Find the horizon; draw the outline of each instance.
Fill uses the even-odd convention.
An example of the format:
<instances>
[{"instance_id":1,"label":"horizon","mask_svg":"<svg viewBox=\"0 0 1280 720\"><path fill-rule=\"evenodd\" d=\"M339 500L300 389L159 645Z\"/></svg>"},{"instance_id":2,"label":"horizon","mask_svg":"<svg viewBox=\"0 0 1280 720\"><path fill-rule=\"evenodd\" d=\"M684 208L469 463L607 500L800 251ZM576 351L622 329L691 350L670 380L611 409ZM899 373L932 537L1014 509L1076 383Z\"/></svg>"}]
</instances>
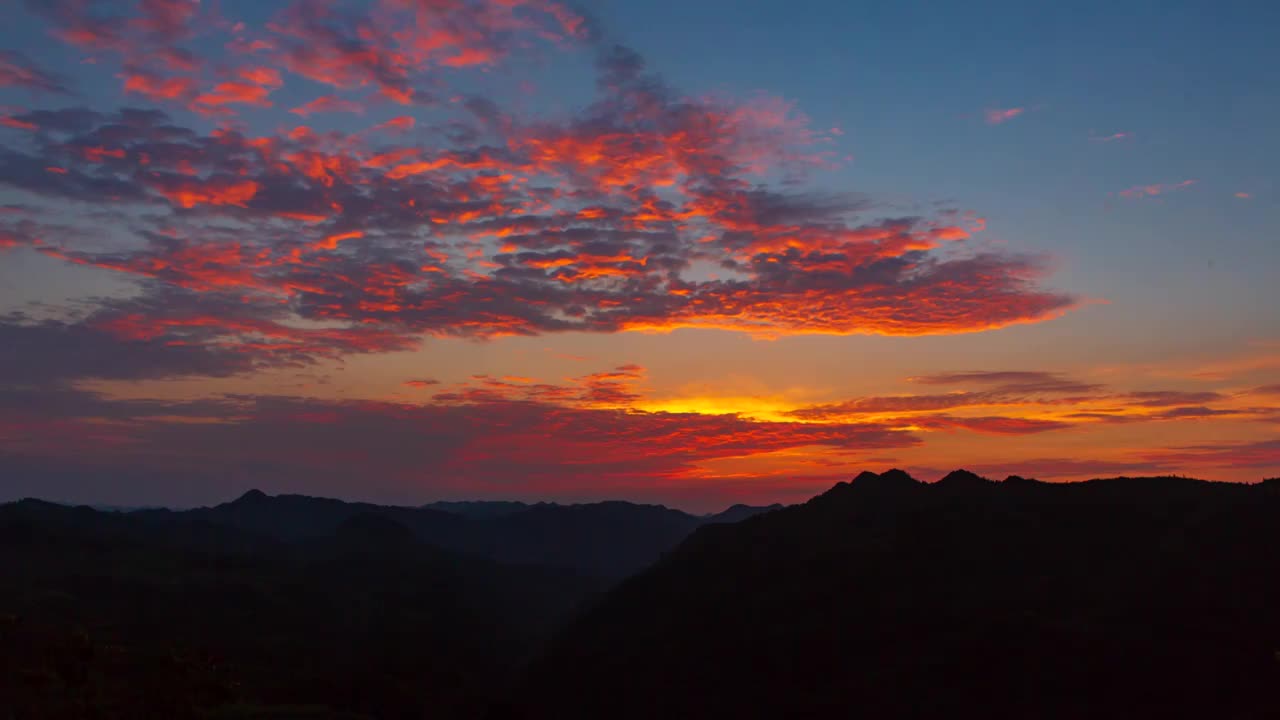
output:
<instances>
[{"instance_id":1,"label":"horizon","mask_svg":"<svg viewBox=\"0 0 1280 720\"><path fill-rule=\"evenodd\" d=\"M169 505L120 505L85 503L72 500L30 496L11 499L0 499L0 505L28 501L45 502L66 507L88 507L100 511L128 512L146 510L166 510L177 512L206 509L234 503L256 493L268 498L287 497L301 497L323 500L335 500L343 503L414 509L421 509L443 504L517 504L529 508L541 505L568 507L609 503L623 503L640 506L659 507L697 517L708 517L739 507L759 508L776 506L789 507L800 504L824 494L842 485L852 483L865 473L880 476L892 473L904 473L913 480L925 485L933 485L954 474L972 474L991 483L1000 484L1015 478L1052 485L1068 485L1081 483L1143 479L1178 479L1210 484L1262 485L1280 478L1261 477L1253 481L1225 481L1172 473L1157 475L1125 475L1061 481L1048 481L1012 473L1002 478L989 477L960 467L931 479L922 478L908 470L894 467L879 471L864 470L845 479L838 480L830 487L800 501L758 504L744 503L733 503L728 506L695 508L658 503L647 503L618 498L605 498L570 501L510 497L476 498L463 497L434 499L415 504L386 503L371 499L348 496L344 497L312 495L289 492L268 492L256 487L235 493L220 501L202 505L179 506Z\"/></svg>"},{"instance_id":2,"label":"horizon","mask_svg":"<svg viewBox=\"0 0 1280 720\"><path fill-rule=\"evenodd\" d=\"M1173 473L1244 483L1280 475L1280 265L1276 122L1280 105L1266 68L1280 66L1277 3L1084 3L1040 10L1001 0L923 9L906 3L871 9L830 1L794 8L763 0L627 3L598 0L325 0L26 0L0 30L0 436L0 500L42 495L107 506L204 507L243 488L413 506L436 500L533 498L563 503L611 499L692 509L800 502L873 465L936 479L958 465L990 478L1016 474L1052 482Z\"/></svg>"}]
</instances>

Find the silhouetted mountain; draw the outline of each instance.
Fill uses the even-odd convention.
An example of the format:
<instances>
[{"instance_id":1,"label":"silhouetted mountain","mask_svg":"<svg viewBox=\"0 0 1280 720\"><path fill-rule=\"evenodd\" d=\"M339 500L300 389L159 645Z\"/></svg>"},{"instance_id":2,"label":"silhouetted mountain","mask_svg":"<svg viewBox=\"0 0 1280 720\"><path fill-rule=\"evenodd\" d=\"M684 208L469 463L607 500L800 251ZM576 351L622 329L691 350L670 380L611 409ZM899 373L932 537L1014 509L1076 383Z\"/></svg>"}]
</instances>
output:
<instances>
[{"instance_id":1,"label":"silhouetted mountain","mask_svg":"<svg viewBox=\"0 0 1280 720\"><path fill-rule=\"evenodd\" d=\"M343 519L332 533L287 543L224 524L208 524L208 513L107 513L25 500L0 509L0 718L191 718L219 708L215 717L476 717L518 664L599 585L577 573L526 566L515 567L422 545L405 525L381 513L359 512ZM275 501L255 493L233 503L238 511ZM303 503L295 499L280 504L288 510ZM304 503L333 510L331 503Z\"/></svg>"},{"instance_id":2,"label":"silhouetted mountain","mask_svg":"<svg viewBox=\"0 0 1280 720\"><path fill-rule=\"evenodd\" d=\"M581 570L604 578L621 579L648 566L686 537L704 521L700 518L661 506L614 501L579 505L535 505L521 512L494 519L484 525L484 533L478 545L468 548L504 562L555 565Z\"/></svg>"},{"instance_id":3,"label":"silhouetted mountain","mask_svg":"<svg viewBox=\"0 0 1280 720\"><path fill-rule=\"evenodd\" d=\"M778 502L768 506L753 506L742 504L736 504L722 512L705 516L705 521L709 523L736 523L762 513L770 512L786 507Z\"/></svg>"},{"instance_id":4,"label":"silhouetted mountain","mask_svg":"<svg viewBox=\"0 0 1280 720\"><path fill-rule=\"evenodd\" d=\"M512 501L438 501L422 506L426 508L447 512L468 517L490 518L508 515L528 509L531 505L527 503ZM545 503L537 503L541 506Z\"/></svg>"},{"instance_id":5,"label":"silhouetted mountain","mask_svg":"<svg viewBox=\"0 0 1280 720\"><path fill-rule=\"evenodd\" d=\"M253 489L234 501L217 506L179 512L147 510L134 514L152 523L166 525L196 521L229 527L286 543L331 535L344 523L358 515L378 515L398 522L421 542L448 549L475 554L503 562L566 568L617 581L648 566L705 522L727 522L756 512L742 505L728 517L701 517L660 506L615 501L574 505L471 502L438 503L419 508L376 505L297 495L270 496Z\"/></svg>"},{"instance_id":6,"label":"silhouetted mountain","mask_svg":"<svg viewBox=\"0 0 1280 720\"><path fill-rule=\"evenodd\" d=\"M572 624L531 671L496 717L539 718L829 718L1249 718L1280 717L1280 497L1272 487L1208 483L1180 478L1129 478L1053 485L1015 478L996 484L962 471L929 486L900 471L861 475L807 502L730 525L706 524L652 568L624 582Z\"/></svg>"},{"instance_id":7,"label":"silhouetted mountain","mask_svg":"<svg viewBox=\"0 0 1280 720\"><path fill-rule=\"evenodd\" d=\"M184 511L105 512L32 500L0 505L0 695L24 718L186 718L218 707L218 717L475 717L555 628L610 581L647 566L708 520L658 506L611 502L581 505L464 503L451 509L390 507L295 495L270 496L254 489L227 504Z\"/></svg>"},{"instance_id":8,"label":"silhouetted mountain","mask_svg":"<svg viewBox=\"0 0 1280 720\"><path fill-rule=\"evenodd\" d=\"M334 537L339 542L371 549L398 551L412 546L417 542L413 534L407 527L393 519L376 513L360 513L347 518L337 529Z\"/></svg>"},{"instance_id":9,"label":"silhouetted mountain","mask_svg":"<svg viewBox=\"0 0 1280 720\"><path fill-rule=\"evenodd\" d=\"M950 490L957 491L981 490L993 486L993 481L964 469L959 469L949 473L938 481L936 486Z\"/></svg>"}]
</instances>

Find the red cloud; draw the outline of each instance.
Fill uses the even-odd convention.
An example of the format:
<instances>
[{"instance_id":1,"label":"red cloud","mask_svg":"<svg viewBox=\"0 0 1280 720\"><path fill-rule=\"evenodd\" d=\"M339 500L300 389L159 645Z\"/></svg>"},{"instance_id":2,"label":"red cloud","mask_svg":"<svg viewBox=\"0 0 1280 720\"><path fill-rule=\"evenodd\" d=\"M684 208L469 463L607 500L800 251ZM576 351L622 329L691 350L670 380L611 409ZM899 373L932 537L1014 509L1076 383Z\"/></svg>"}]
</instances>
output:
<instances>
[{"instance_id":1,"label":"red cloud","mask_svg":"<svg viewBox=\"0 0 1280 720\"><path fill-rule=\"evenodd\" d=\"M33 123L19 120L9 116L0 116L0 125L16 129L27 130L34 130L39 129L37 125Z\"/></svg>"},{"instance_id":2,"label":"red cloud","mask_svg":"<svg viewBox=\"0 0 1280 720\"><path fill-rule=\"evenodd\" d=\"M118 213L125 207L171 209L170 213L141 213L119 231L137 240L109 253L53 241L45 254L150 279L148 292L232 293L267 317L285 311L296 324L358 327L409 337L427 335L489 337L574 331L607 332L718 328L768 337L805 333L913 335L970 332L1050 319L1074 307L1075 298L1042 287L1050 269L1041 258L964 249L986 223L975 214L947 210L931 216L885 216L861 196L800 190L807 173L830 164L830 133L816 130L788 101L760 94L745 101L685 97L652 75L635 52L613 47L596 53L598 98L580 115L525 123L488 98L458 95L447 109L454 120L421 122L406 114L359 133L284 126L273 134L237 124L203 135L154 110L16 113L10 124L33 128L0 183ZM213 115L237 104L269 108L271 92L285 83L278 67L329 85L415 98L462 58L494 63L548 40L567 47L585 37L586 25L575 14L547 0L488 0L445 7L402 0L383 0L375 12L351 16L337 6L296 4L275 16L267 29L273 39L244 63L196 62L176 76L127 46L177 53L202 28L187 8L161 3L114 23L79 17L74 3L59 2L50 14L61 27L99 29L95 43L124 57L127 90ZM296 115L360 108L328 94L291 110ZM622 399L629 390L605 382L597 395ZM232 32L247 42L254 31L240 27ZM198 81L212 71L220 80L208 86ZM396 136L413 127L413 144Z\"/></svg>"},{"instance_id":3,"label":"red cloud","mask_svg":"<svg viewBox=\"0 0 1280 720\"><path fill-rule=\"evenodd\" d=\"M371 129L373 131L383 131L406 132L414 128L416 122L414 118L409 116L399 116L378 125Z\"/></svg>"},{"instance_id":4,"label":"red cloud","mask_svg":"<svg viewBox=\"0 0 1280 720\"><path fill-rule=\"evenodd\" d=\"M275 88L283 85L283 80L279 72L273 68L261 67L242 67L235 73L242 79L247 82L262 86Z\"/></svg>"},{"instance_id":5,"label":"red cloud","mask_svg":"<svg viewBox=\"0 0 1280 720\"><path fill-rule=\"evenodd\" d=\"M124 91L142 95L153 100L172 100L183 99L193 95L196 90L196 83L194 79L186 77L162 77L146 73L137 72L123 74L124 86Z\"/></svg>"},{"instance_id":6,"label":"red cloud","mask_svg":"<svg viewBox=\"0 0 1280 720\"><path fill-rule=\"evenodd\" d=\"M691 114L688 104L618 117L615 129L535 129L512 140L506 150L489 146L433 152L413 146L366 149L360 135L320 134L302 126L280 136L248 137L233 131L157 140L154 119L129 117L138 127L112 139L111 157L136 164L142 184L178 207L232 215L240 222L293 218L313 223L334 221L285 244L263 225L252 255L272 260L245 266L245 286L306 299L294 305L306 318L406 326L423 332L488 336L574 329L606 332L701 327L732 329L765 336L799 333L917 334L967 332L1051 317L1073 306L1072 298L1036 288L1046 269L1033 258L991 254L933 257L932 250L965 241L984 224L977 217L897 218L858 224L859 201L748 188L737 176L765 157L784 168L798 155L794 150L762 151L756 129L745 139L717 139L704 145L705 122L716 117L714 128L747 132L721 107ZM399 244L382 250L393 262L348 268L344 258L314 255L339 249L339 240L373 228L391 236L412 225L433 229L433 247L448 247L448 236L500 241L496 249L473 243L463 252L426 252L419 244ZM65 158L65 146L91 147L104 140L95 129L67 144L47 148L62 161L103 159L84 154ZM692 279L683 275L694 259L718 262L728 277ZM99 163L76 168L118 185L122 181ZM671 185L670 197L659 196L645 186L664 177ZM92 185L49 188L85 199ZM113 258L97 263L119 269L141 266ZM565 184L558 196L542 188L557 182ZM190 260L178 255L166 264L175 268ZM774 128L776 123L753 121L750 128ZM646 128L653 122L667 128L662 134Z\"/></svg>"},{"instance_id":7,"label":"red cloud","mask_svg":"<svg viewBox=\"0 0 1280 720\"><path fill-rule=\"evenodd\" d=\"M169 176L156 176L150 179L149 185L175 205L184 208L190 208L200 205L226 205L243 206L254 197L259 188L259 184L251 180L243 180L221 177L213 177L203 180Z\"/></svg>"},{"instance_id":8,"label":"red cloud","mask_svg":"<svg viewBox=\"0 0 1280 720\"><path fill-rule=\"evenodd\" d=\"M984 112L984 118L987 123L992 125L999 124L1006 122L1021 115L1025 112L1025 108L1021 107L1013 107L1001 109L1002 108L989 109Z\"/></svg>"},{"instance_id":9,"label":"red cloud","mask_svg":"<svg viewBox=\"0 0 1280 720\"><path fill-rule=\"evenodd\" d=\"M193 108L197 109L223 106L230 104L242 104L260 107L271 107L272 103L267 98L271 91L269 88L249 83L239 82L223 82L215 86L211 91L197 95L192 102Z\"/></svg>"}]
</instances>

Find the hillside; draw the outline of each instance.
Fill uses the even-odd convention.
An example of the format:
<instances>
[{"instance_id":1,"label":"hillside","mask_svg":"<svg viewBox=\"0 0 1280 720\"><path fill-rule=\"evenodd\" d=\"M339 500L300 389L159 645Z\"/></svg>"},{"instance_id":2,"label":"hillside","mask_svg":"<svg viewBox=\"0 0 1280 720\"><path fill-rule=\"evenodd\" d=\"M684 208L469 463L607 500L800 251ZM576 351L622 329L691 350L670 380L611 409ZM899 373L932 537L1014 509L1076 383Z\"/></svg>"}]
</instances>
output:
<instances>
[{"instance_id":1,"label":"hillside","mask_svg":"<svg viewBox=\"0 0 1280 720\"><path fill-rule=\"evenodd\" d=\"M988 718L1260 718L1280 716L1280 503L1276 486L1216 484L1178 478L1127 478L1058 485L1012 477L999 484L959 470L933 486L892 471L863 474L806 503L730 525L705 525L653 568L625 582L571 625L496 717L545 718L759 717Z\"/></svg>"},{"instance_id":2,"label":"hillside","mask_svg":"<svg viewBox=\"0 0 1280 720\"><path fill-rule=\"evenodd\" d=\"M476 717L541 642L601 585L595 580L570 571L504 564L425 546L401 523L378 513L358 513L343 519L331 533L289 542L210 522L202 515L174 514L161 523L145 515L111 513L26 501L0 507L0 698L15 718L187 718L218 710L216 717Z\"/></svg>"}]
</instances>

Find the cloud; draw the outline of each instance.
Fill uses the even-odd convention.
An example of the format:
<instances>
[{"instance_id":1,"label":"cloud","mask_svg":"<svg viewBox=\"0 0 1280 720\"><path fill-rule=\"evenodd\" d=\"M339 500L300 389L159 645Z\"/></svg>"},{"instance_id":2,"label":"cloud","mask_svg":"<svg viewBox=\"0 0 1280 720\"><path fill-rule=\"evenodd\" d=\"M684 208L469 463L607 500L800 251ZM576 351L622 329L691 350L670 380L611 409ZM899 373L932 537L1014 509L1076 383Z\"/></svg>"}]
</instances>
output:
<instances>
[{"instance_id":1,"label":"cloud","mask_svg":"<svg viewBox=\"0 0 1280 720\"><path fill-rule=\"evenodd\" d=\"M19 52L8 50L0 50L0 87L22 87L29 90L59 94L69 94L65 81L50 73L41 69Z\"/></svg>"},{"instance_id":2,"label":"cloud","mask_svg":"<svg viewBox=\"0 0 1280 720\"><path fill-rule=\"evenodd\" d=\"M908 428L923 428L933 430L950 430L961 429L979 433L999 435L1024 435L1066 429L1072 427L1071 423L1056 420L994 416L962 417L943 415L919 415L901 419L897 423L887 422L892 426L904 426Z\"/></svg>"},{"instance_id":3,"label":"cloud","mask_svg":"<svg viewBox=\"0 0 1280 720\"><path fill-rule=\"evenodd\" d=\"M1058 373L1039 371L962 371L918 376L907 378L910 382L928 385L951 385L964 384L997 385L1004 391L1027 392L1074 392L1079 393L1092 392L1101 388L1099 384L1084 383L1067 378Z\"/></svg>"},{"instance_id":4,"label":"cloud","mask_svg":"<svg viewBox=\"0 0 1280 720\"><path fill-rule=\"evenodd\" d=\"M1203 444L1182 446L1161 450L1147 451L1140 454L1145 461L1166 466L1204 467L1221 468L1237 468L1241 467L1271 469L1280 468L1280 440L1267 440L1255 442Z\"/></svg>"},{"instance_id":5,"label":"cloud","mask_svg":"<svg viewBox=\"0 0 1280 720\"><path fill-rule=\"evenodd\" d=\"M318 133L305 126L259 137L228 128L201 135L159 112L127 109L111 114L76 109L15 115L14 120L34 127L23 148L0 155L0 182L41 195L73 199L117 211L123 201L173 211L130 222L137 240L132 250L104 252L64 245L45 248L48 255L201 291L242 292L243 302L287 305L299 321L355 324L417 334L482 337L563 332L665 331L683 327L719 328L768 337L805 333L910 335L969 332L1052 318L1075 306L1075 298L1039 287L1049 268L1041 258L994 252L964 253L961 246L985 224L973 214L943 213L936 217L869 217L873 207L864 197L777 189L762 181L769 172L803 173L823 163L822 138L785 102L758 97L744 103L682 98L645 70L635 53L616 48L600 55L601 98L579 117L521 125L482 102L464 103L486 126L461 145L397 145L391 132L375 143L364 134ZM266 84L251 86L268 92L278 79L254 66L241 66L238 76ZM403 115L380 128L408 128L411 118ZM237 224L238 232L215 231L213 222ZM696 270L709 265L720 268L714 276Z\"/></svg>"},{"instance_id":6,"label":"cloud","mask_svg":"<svg viewBox=\"0 0 1280 720\"><path fill-rule=\"evenodd\" d=\"M11 317L0 322L0 340L9 351L0 354L0 376L5 384L30 385L46 385L76 379L138 380L192 375L207 376L227 376L250 370L254 366L250 357L230 349L207 346L170 344L162 338L123 339L108 330L95 327L91 324L50 320L34 321Z\"/></svg>"},{"instance_id":7,"label":"cloud","mask_svg":"<svg viewBox=\"0 0 1280 720\"><path fill-rule=\"evenodd\" d=\"M959 371L905 378L910 382L927 386L965 386L948 392L860 397L839 402L808 405L785 412L788 416L807 421L841 421L872 420L898 427L933 430L965 429L996 434L1025 434L1065 429L1093 423L1112 424L1200 419L1209 417L1270 418L1275 408L1240 406L1233 396L1217 392L1164 390L1118 391L1101 384L1084 382L1055 373L1042 371ZM1000 414L968 415L948 415L940 411L987 412ZM1253 392L1265 395L1266 387Z\"/></svg>"},{"instance_id":8,"label":"cloud","mask_svg":"<svg viewBox=\"0 0 1280 720\"><path fill-rule=\"evenodd\" d=\"M941 393L860 397L841 402L805 406L786 412L790 416L809 421L872 419L894 425L939 430L963 429L996 434L1024 434L1064 429L1072 426L1071 418L1053 417L957 416L938 414L939 411L978 408L1009 408L1023 406L1038 406L1050 409L1074 406L1090 402L1102 395L1103 386L1076 381L1056 373L1037 371L963 371L911 377L906 380L923 385L971 385L982 389L952 391ZM889 417L901 413L920 413Z\"/></svg>"},{"instance_id":9,"label":"cloud","mask_svg":"<svg viewBox=\"0 0 1280 720\"><path fill-rule=\"evenodd\" d=\"M19 314L0 317L0 340L13 351L0 358L0 376L5 384L52 385L83 379L142 380L188 376L225 377L267 368L304 367L326 359L336 359L347 355L412 350L418 345L415 337L381 328L356 326L300 327L289 324L282 308L246 305L233 294L196 292L155 284L140 296L122 300L102 300L94 311L78 319L34 319Z\"/></svg>"},{"instance_id":10,"label":"cloud","mask_svg":"<svg viewBox=\"0 0 1280 720\"><path fill-rule=\"evenodd\" d=\"M642 397L635 387L645 376L645 368L632 364L617 367L611 371L599 372L569 379L567 384L539 383L529 378L510 376L497 378L486 375L473 376L470 380L437 392L432 400L438 403L474 403L515 401L526 402L548 402L571 406L594 407L629 407Z\"/></svg>"},{"instance_id":11,"label":"cloud","mask_svg":"<svg viewBox=\"0 0 1280 720\"><path fill-rule=\"evenodd\" d=\"M267 396L228 396L214 401L150 403L108 399L84 391L62 391L53 404L43 405L19 393L0 393L0 463L22 458L26 474L57 474L69 457L91 458L98 476L112 476L117 494L129 493L140 476L167 471L209 486L186 490L216 497L229 485L268 482L272 486L324 487L336 469L358 463L374 487L422 500L447 492L496 493L607 495L629 487L661 488L666 482L707 476L701 464L731 458L753 457L801 447L823 447L836 452L909 447L920 442L913 435L872 424L814 424L754 421L731 415L677 414L566 405L551 402L495 399L423 405L362 401L329 401ZM83 497L96 472L65 472L59 481L80 486L64 493Z\"/></svg>"},{"instance_id":12,"label":"cloud","mask_svg":"<svg viewBox=\"0 0 1280 720\"><path fill-rule=\"evenodd\" d=\"M1122 397L1134 405L1142 407L1157 407L1194 405L1225 400L1227 396L1214 392L1160 391L1138 391L1124 394Z\"/></svg>"},{"instance_id":13,"label":"cloud","mask_svg":"<svg viewBox=\"0 0 1280 720\"><path fill-rule=\"evenodd\" d=\"M992 108L984 111L984 118L986 123L993 125L1001 124L1024 114L1027 108L1019 107L1013 107L1009 108Z\"/></svg>"},{"instance_id":14,"label":"cloud","mask_svg":"<svg viewBox=\"0 0 1280 720\"><path fill-rule=\"evenodd\" d=\"M1121 131L1123 132L1117 132L1107 135L1100 136L1096 135L1091 135L1091 140L1098 142L1114 142L1128 140L1132 139L1135 135L1135 133Z\"/></svg>"},{"instance_id":15,"label":"cloud","mask_svg":"<svg viewBox=\"0 0 1280 720\"><path fill-rule=\"evenodd\" d=\"M364 106L356 102L339 98L333 95L325 95L316 98L301 106L293 108L289 112L305 117L318 113L327 113L346 112L360 114L364 113Z\"/></svg>"},{"instance_id":16,"label":"cloud","mask_svg":"<svg viewBox=\"0 0 1280 720\"><path fill-rule=\"evenodd\" d=\"M374 12L355 15L331 6L318 9L313 3L295 2L284 10L268 26L279 63L295 74L341 90L371 87L389 101L403 105L432 101L430 92L424 90L420 77L435 68L489 67L532 39L571 40L585 32L585 20L560 3L541 0L490 1L440 4L382 0Z\"/></svg>"},{"instance_id":17,"label":"cloud","mask_svg":"<svg viewBox=\"0 0 1280 720\"><path fill-rule=\"evenodd\" d=\"M1152 197L1187 188L1195 184L1197 181L1193 179L1187 179L1177 183L1157 184L1139 186L1135 186L1118 192L1119 196L1132 199L1137 198Z\"/></svg>"}]
</instances>

